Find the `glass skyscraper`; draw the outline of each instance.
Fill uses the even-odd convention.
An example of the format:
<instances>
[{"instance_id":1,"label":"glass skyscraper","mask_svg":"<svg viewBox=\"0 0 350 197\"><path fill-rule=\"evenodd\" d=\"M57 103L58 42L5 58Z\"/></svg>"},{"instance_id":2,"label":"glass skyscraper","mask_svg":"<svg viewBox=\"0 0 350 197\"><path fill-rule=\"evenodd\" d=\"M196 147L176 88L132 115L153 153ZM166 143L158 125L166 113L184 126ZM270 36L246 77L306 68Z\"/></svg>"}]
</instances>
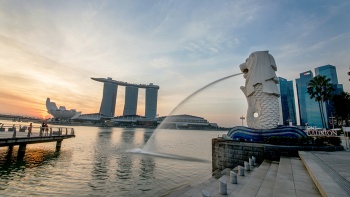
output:
<instances>
[{"instance_id":1,"label":"glass skyscraper","mask_svg":"<svg viewBox=\"0 0 350 197\"><path fill-rule=\"evenodd\" d=\"M283 125L289 125L289 122L292 122L293 125L296 125L296 112L294 94L293 81L287 81L286 79L279 77L280 94L281 104L282 111Z\"/></svg>"},{"instance_id":2,"label":"glass skyscraper","mask_svg":"<svg viewBox=\"0 0 350 197\"><path fill-rule=\"evenodd\" d=\"M342 92L343 92L343 86L342 84L338 84L338 80L337 76L336 67L332 65L326 65L322 66L315 68L315 72L316 76L320 75L330 79L330 83L333 84L334 91L332 94L332 95L339 94ZM331 116L334 116L334 108L332 107L332 103L330 100L325 102L326 115L327 121L329 121Z\"/></svg>"},{"instance_id":3,"label":"glass skyscraper","mask_svg":"<svg viewBox=\"0 0 350 197\"><path fill-rule=\"evenodd\" d=\"M300 73L300 78L296 79L297 94L298 96L299 109L300 125L307 126L305 125L312 126L316 126L322 128L322 122L320 110L319 105L315 100L310 98L310 96L307 91L307 87L310 80L313 79L313 73L310 71L305 71L307 72Z\"/></svg>"}]
</instances>

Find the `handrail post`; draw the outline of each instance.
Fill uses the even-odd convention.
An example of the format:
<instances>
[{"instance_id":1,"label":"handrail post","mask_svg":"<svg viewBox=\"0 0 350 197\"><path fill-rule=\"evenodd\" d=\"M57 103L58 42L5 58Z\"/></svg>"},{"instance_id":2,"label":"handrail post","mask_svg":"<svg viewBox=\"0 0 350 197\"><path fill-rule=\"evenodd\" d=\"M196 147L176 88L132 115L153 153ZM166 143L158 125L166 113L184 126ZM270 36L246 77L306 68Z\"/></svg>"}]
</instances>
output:
<instances>
[{"instance_id":1,"label":"handrail post","mask_svg":"<svg viewBox=\"0 0 350 197\"><path fill-rule=\"evenodd\" d=\"M50 127L50 136L52 136L52 127Z\"/></svg>"},{"instance_id":2,"label":"handrail post","mask_svg":"<svg viewBox=\"0 0 350 197\"><path fill-rule=\"evenodd\" d=\"M66 128L66 137L68 133L68 128Z\"/></svg>"}]
</instances>

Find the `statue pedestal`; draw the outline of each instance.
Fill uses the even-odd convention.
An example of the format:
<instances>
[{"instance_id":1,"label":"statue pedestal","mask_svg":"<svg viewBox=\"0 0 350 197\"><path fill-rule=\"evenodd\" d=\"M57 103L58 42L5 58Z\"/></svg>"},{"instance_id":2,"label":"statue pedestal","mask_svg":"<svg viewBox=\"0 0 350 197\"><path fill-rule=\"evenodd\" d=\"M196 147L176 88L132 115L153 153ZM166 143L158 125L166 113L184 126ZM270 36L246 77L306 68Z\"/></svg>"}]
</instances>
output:
<instances>
[{"instance_id":1,"label":"statue pedestal","mask_svg":"<svg viewBox=\"0 0 350 197\"><path fill-rule=\"evenodd\" d=\"M275 136L284 137L291 137L296 138L303 137L307 137L307 134L302 130L298 128L294 127L287 126L283 126L271 129L256 129L240 126L236 126L229 130L227 136L233 139L234 140L240 141L255 142L264 142L264 138L267 138Z\"/></svg>"}]
</instances>

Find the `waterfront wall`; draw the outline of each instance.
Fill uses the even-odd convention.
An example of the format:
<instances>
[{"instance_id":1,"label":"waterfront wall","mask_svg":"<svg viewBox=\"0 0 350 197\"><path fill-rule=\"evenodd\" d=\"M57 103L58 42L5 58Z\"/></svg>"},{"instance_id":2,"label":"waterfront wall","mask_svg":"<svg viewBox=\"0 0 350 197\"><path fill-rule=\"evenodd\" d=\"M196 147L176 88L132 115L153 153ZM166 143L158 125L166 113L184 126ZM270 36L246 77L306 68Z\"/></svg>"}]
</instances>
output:
<instances>
[{"instance_id":1,"label":"waterfront wall","mask_svg":"<svg viewBox=\"0 0 350 197\"><path fill-rule=\"evenodd\" d=\"M280 156L298 157L298 151L338 151L343 150L343 146L289 146L275 145L256 143L240 142L231 140L227 140L222 138L212 138L212 170L213 174L226 168L233 168L239 165L244 166L244 161L248 161L252 156L256 157L256 162L261 163L265 159L277 161L279 160Z\"/></svg>"}]
</instances>

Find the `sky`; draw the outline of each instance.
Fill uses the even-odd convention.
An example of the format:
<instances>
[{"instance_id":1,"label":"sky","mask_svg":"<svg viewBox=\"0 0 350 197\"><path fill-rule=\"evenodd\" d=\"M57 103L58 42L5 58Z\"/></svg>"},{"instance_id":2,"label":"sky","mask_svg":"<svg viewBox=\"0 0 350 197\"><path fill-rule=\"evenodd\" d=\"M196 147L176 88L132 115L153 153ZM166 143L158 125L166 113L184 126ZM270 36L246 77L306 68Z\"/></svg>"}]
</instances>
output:
<instances>
[{"instance_id":1,"label":"sky","mask_svg":"<svg viewBox=\"0 0 350 197\"><path fill-rule=\"evenodd\" d=\"M301 73L326 64L336 65L339 83L344 85L344 91L350 92L349 72L350 60L350 0L310 0L306 1L268 0L219 0L215 1L207 0L132 0L76 1L66 0L48 1L0 0L0 113L32 116L49 118L44 101L49 98L59 106L80 111L84 114L99 112L104 84L91 80L91 77L103 78L110 77L115 80L138 84L159 84L157 115L166 116L182 101L194 92L212 82L227 76L240 73L239 65L254 51L268 50L275 59L278 69L276 75L294 81ZM241 74L211 86L192 97L177 110L176 114L189 114L202 117L221 126L233 126L242 124L240 117L246 114L247 102L239 87L244 85L244 79ZM122 115L123 111L125 87L118 87L116 115ZM144 115L145 92L143 88L139 92L137 115Z\"/></svg>"}]
</instances>

